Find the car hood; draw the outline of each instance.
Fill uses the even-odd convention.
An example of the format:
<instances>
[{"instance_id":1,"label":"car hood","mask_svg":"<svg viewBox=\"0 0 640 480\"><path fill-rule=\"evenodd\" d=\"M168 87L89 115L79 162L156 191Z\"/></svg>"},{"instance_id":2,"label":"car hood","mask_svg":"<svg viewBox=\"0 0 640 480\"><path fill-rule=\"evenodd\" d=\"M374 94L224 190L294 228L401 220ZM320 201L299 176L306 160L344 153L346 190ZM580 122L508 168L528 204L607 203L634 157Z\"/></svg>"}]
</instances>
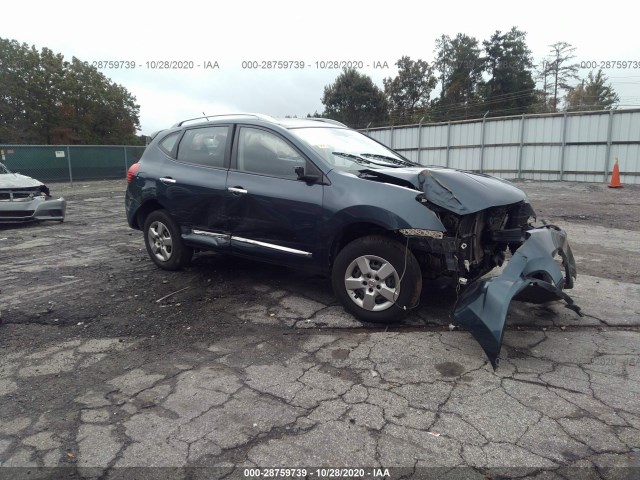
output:
<instances>
[{"instance_id":1,"label":"car hood","mask_svg":"<svg viewBox=\"0 0 640 480\"><path fill-rule=\"evenodd\" d=\"M0 189L14 189L25 188L38 187L44 185L39 181L27 176L19 174L10 173L8 174L0 174Z\"/></svg>"},{"instance_id":2,"label":"car hood","mask_svg":"<svg viewBox=\"0 0 640 480\"><path fill-rule=\"evenodd\" d=\"M438 167L412 167L404 168L365 169L360 171L362 178L412 187L424 192L427 200L434 204L460 215L470 214L492 207L512 204L527 200L526 194L511 183L501 179L487 175L465 171Z\"/></svg>"}]
</instances>

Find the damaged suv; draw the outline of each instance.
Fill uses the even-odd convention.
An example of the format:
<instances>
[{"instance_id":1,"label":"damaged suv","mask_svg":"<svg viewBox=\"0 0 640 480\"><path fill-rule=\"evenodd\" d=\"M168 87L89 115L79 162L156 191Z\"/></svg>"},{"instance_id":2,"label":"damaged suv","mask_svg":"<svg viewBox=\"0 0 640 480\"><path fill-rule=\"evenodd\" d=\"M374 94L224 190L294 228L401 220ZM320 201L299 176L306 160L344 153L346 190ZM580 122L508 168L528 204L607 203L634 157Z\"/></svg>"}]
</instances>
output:
<instances>
[{"instance_id":1,"label":"damaged suv","mask_svg":"<svg viewBox=\"0 0 640 480\"><path fill-rule=\"evenodd\" d=\"M129 169L126 209L129 226L143 231L149 257L160 267L171 271L189 263L194 251L210 249L255 260L291 266L330 276L335 294L349 312L366 322L395 322L418 305L424 279L432 286L462 288L454 313L457 322L471 331L495 367L499 354L508 306L513 298L541 301L564 299L571 307L573 303L563 290L572 287L576 274L575 263L564 231L554 226L533 227L535 214L524 193L508 182L487 175L416 164L370 138L328 119L276 119L255 113L206 117L184 121L156 134L139 162ZM513 255L501 276L486 280L475 281L505 261L508 251Z\"/></svg>"}]
</instances>

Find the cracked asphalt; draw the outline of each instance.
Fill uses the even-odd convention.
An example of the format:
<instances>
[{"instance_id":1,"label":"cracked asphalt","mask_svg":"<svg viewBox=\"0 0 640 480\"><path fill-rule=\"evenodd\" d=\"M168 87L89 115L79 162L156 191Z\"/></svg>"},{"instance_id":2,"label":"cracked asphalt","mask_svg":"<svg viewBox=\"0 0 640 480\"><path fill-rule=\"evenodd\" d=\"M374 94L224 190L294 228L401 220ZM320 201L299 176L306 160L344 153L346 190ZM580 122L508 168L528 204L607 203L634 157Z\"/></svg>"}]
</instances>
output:
<instances>
[{"instance_id":1,"label":"cracked asphalt","mask_svg":"<svg viewBox=\"0 0 640 480\"><path fill-rule=\"evenodd\" d=\"M52 193L69 199L66 223L48 223L0 228L0 478L256 478L269 475L268 467L305 468L308 478L331 476L319 467L357 469L336 475L373 478L375 468L388 469L388 478L640 478L640 186L611 191L605 185L539 182L521 182L540 216L567 229L578 265L577 286L570 294L587 316L580 318L560 304L534 305L515 302L510 309L500 365L495 373L469 332L449 328L455 292L424 291L420 307L402 324L387 327L361 324L343 310L333 297L328 280L284 268L253 263L211 253L197 255L191 267L179 272L161 272L146 256L141 233L128 229L124 214L124 180L51 185Z\"/></svg>"}]
</instances>

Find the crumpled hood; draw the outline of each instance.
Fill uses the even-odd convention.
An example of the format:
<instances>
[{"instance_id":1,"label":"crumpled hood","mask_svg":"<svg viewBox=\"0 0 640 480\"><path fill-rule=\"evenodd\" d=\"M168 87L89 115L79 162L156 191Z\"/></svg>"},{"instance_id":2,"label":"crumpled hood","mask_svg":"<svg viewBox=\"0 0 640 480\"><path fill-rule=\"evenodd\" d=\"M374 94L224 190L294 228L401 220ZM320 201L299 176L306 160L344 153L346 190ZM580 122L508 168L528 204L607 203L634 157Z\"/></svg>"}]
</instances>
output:
<instances>
[{"instance_id":1,"label":"crumpled hood","mask_svg":"<svg viewBox=\"0 0 640 480\"><path fill-rule=\"evenodd\" d=\"M434 204L461 215L477 212L492 207L514 204L527 199L526 194L521 190L509 182L488 175L440 167L412 167L404 168L369 169L360 171L378 177L382 180L392 183L407 183L424 192L427 199Z\"/></svg>"},{"instance_id":2,"label":"crumpled hood","mask_svg":"<svg viewBox=\"0 0 640 480\"><path fill-rule=\"evenodd\" d=\"M43 183L30 177L24 175L18 174L10 173L8 174L0 174L0 189L17 189L24 188L37 187L43 185Z\"/></svg>"}]
</instances>

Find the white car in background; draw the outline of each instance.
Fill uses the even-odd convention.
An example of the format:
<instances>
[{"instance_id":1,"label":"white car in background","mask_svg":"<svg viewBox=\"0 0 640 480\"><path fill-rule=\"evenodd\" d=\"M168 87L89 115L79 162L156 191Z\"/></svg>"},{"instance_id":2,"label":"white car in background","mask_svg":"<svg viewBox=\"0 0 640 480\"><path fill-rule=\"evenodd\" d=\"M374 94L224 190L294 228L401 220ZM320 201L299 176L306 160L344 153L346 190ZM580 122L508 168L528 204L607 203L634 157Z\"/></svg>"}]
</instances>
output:
<instances>
[{"instance_id":1,"label":"white car in background","mask_svg":"<svg viewBox=\"0 0 640 480\"><path fill-rule=\"evenodd\" d=\"M4 164L0 163L0 223L13 223L48 220L64 221L66 208L66 202L64 198L55 199L51 197L48 187L36 179L17 173L12 173Z\"/></svg>"}]
</instances>

